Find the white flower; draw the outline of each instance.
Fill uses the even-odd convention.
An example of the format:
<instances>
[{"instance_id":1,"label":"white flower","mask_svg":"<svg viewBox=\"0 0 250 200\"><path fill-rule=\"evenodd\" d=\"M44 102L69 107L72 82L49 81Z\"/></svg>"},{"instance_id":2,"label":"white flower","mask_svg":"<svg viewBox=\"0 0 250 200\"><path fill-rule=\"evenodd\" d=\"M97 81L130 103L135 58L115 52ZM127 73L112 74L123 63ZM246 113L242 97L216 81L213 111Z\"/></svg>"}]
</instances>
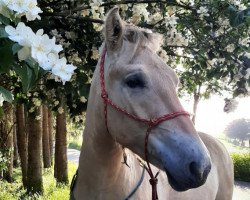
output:
<instances>
[{"instance_id":1,"label":"white flower","mask_svg":"<svg viewBox=\"0 0 250 200\"><path fill-rule=\"evenodd\" d=\"M173 26L177 24L177 22L178 16L177 18L174 14L170 16L169 15L165 17L167 18L165 20L166 26L171 25L169 26Z\"/></svg>"},{"instance_id":2,"label":"white flower","mask_svg":"<svg viewBox=\"0 0 250 200\"><path fill-rule=\"evenodd\" d=\"M37 98L33 98L32 101L36 107L42 106L41 105L41 101Z\"/></svg>"},{"instance_id":3,"label":"white flower","mask_svg":"<svg viewBox=\"0 0 250 200\"><path fill-rule=\"evenodd\" d=\"M24 9L26 9L26 17L28 21L31 21L37 19L35 18L40 19L42 18L37 14L42 13L42 10L38 7L37 6L37 1L35 0L25 0L24 3L24 5L28 6Z\"/></svg>"},{"instance_id":4,"label":"white flower","mask_svg":"<svg viewBox=\"0 0 250 200\"><path fill-rule=\"evenodd\" d=\"M98 60L99 58L99 52L97 48L95 47L93 47L92 50L92 54L91 59Z\"/></svg>"},{"instance_id":5,"label":"white flower","mask_svg":"<svg viewBox=\"0 0 250 200\"><path fill-rule=\"evenodd\" d=\"M86 103L87 101L87 100L83 95L82 97L81 95L80 100L82 103Z\"/></svg>"},{"instance_id":6,"label":"white flower","mask_svg":"<svg viewBox=\"0 0 250 200\"><path fill-rule=\"evenodd\" d=\"M45 70L51 70L56 63L59 58L58 54L53 53L49 53L47 56L47 59L43 60L40 62L40 66Z\"/></svg>"},{"instance_id":7,"label":"white flower","mask_svg":"<svg viewBox=\"0 0 250 200\"><path fill-rule=\"evenodd\" d=\"M37 5L37 0L2 0L2 2L8 9L16 12L16 15L21 17L21 16L25 15L28 21L34 20L37 19L41 19L39 15L37 14L42 13L42 11Z\"/></svg>"},{"instance_id":8,"label":"white flower","mask_svg":"<svg viewBox=\"0 0 250 200\"><path fill-rule=\"evenodd\" d=\"M41 115L39 115L35 117L35 120L39 121L40 119L41 121Z\"/></svg>"},{"instance_id":9,"label":"white flower","mask_svg":"<svg viewBox=\"0 0 250 200\"><path fill-rule=\"evenodd\" d=\"M200 15L200 17L203 18L205 16L209 16L208 9L206 7L202 6L197 10L198 15L199 13Z\"/></svg>"},{"instance_id":10,"label":"white flower","mask_svg":"<svg viewBox=\"0 0 250 200\"><path fill-rule=\"evenodd\" d=\"M67 61L66 58L62 57L64 58L58 59L56 63L52 69L52 73L57 76L60 77L60 78L64 84L67 81L69 81L73 73L76 68L76 67L71 64L66 64Z\"/></svg>"},{"instance_id":11,"label":"white flower","mask_svg":"<svg viewBox=\"0 0 250 200\"><path fill-rule=\"evenodd\" d=\"M64 109L61 107L58 108L58 113L60 114L64 113Z\"/></svg>"},{"instance_id":12,"label":"white flower","mask_svg":"<svg viewBox=\"0 0 250 200\"><path fill-rule=\"evenodd\" d=\"M230 44L226 46L225 49L227 52L232 53L234 50L235 49L235 45L234 44Z\"/></svg>"},{"instance_id":13,"label":"white flower","mask_svg":"<svg viewBox=\"0 0 250 200\"><path fill-rule=\"evenodd\" d=\"M19 22L16 28L13 27L8 25L5 28L6 33L10 36L7 37L13 41L17 42L22 46L31 46L33 41L35 37L35 34L30 27L27 27L23 22Z\"/></svg>"},{"instance_id":14,"label":"white flower","mask_svg":"<svg viewBox=\"0 0 250 200\"><path fill-rule=\"evenodd\" d=\"M94 22L93 27L94 29L99 32L100 31L103 29L103 26L99 24L95 23Z\"/></svg>"},{"instance_id":15,"label":"white flower","mask_svg":"<svg viewBox=\"0 0 250 200\"><path fill-rule=\"evenodd\" d=\"M38 62L44 62L42 61L47 60L47 56L52 50L51 41L48 36L49 35L41 35L39 34L43 34L43 30L39 30L36 34L36 40L32 45L31 50L31 54L34 59Z\"/></svg>"},{"instance_id":16,"label":"white flower","mask_svg":"<svg viewBox=\"0 0 250 200\"><path fill-rule=\"evenodd\" d=\"M59 102L57 99L54 103L55 107L56 106L60 103Z\"/></svg>"},{"instance_id":17,"label":"white flower","mask_svg":"<svg viewBox=\"0 0 250 200\"><path fill-rule=\"evenodd\" d=\"M33 107L29 109L29 112L32 113L34 112L35 108Z\"/></svg>"},{"instance_id":18,"label":"white flower","mask_svg":"<svg viewBox=\"0 0 250 200\"><path fill-rule=\"evenodd\" d=\"M145 21L148 21L149 19L149 13L146 8L147 8L147 4L137 4L135 5L134 5L132 10L133 12L132 22L135 24L138 24L141 19L142 15L143 16Z\"/></svg>"},{"instance_id":19,"label":"white flower","mask_svg":"<svg viewBox=\"0 0 250 200\"><path fill-rule=\"evenodd\" d=\"M52 73L61 79L64 84L66 80L69 81L76 67L70 64L67 64L67 60L65 58L59 59L58 53L63 49L61 45L57 45L55 37L54 36L51 40L47 34L42 34L44 33L43 29L38 30L35 34L30 27L27 27L24 23L20 22L15 29L11 26L6 26L5 29L9 36L9 39L16 42L22 46L24 46L18 53L18 58L21 60L26 60L30 56L45 70L52 70Z\"/></svg>"},{"instance_id":20,"label":"white flower","mask_svg":"<svg viewBox=\"0 0 250 200\"><path fill-rule=\"evenodd\" d=\"M82 13L81 13L83 17L89 16L90 13L89 10L83 10Z\"/></svg>"},{"instance_id":21,"label":"white flower","mask_svg":"<svg viewBox=\"0 0 250 200\"><path fill-rule=\"evenodd\" d=\"M0 107L4 106L3 105L4 99L2 94L0 94Z\"/></svg>"},{"instance_id":22,"label":"white flower","mask_svg":"<svg viewBox=\"0 0 250 200\"><path fill-rule=\"evenodd\" d=\"M209 60L207 61L208 65L209 70L211 67L215 67L213 66L215 65L217 60L214 58L215 59Z\"/></svg>"}]
</instances>

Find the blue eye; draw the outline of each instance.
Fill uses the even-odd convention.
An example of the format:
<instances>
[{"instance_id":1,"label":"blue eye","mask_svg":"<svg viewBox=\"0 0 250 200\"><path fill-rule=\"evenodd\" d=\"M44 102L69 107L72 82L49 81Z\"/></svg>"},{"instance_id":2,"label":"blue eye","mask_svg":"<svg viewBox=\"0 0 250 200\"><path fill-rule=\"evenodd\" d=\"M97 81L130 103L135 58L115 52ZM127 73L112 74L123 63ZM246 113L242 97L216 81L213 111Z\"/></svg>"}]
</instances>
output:
<instances>
[{"instance_id":1,"label":"blue eye","mask_svg":"<svg viewBox=\"0 0 250 200\"><path fill-rule=\"evenodd\" d=\"M140 74L135 74L131 75L125 79L125 83L127 87L128 85L128 87L133 89L138 88L144 88L145 86L145 81L142 75Z\"/></svg>"}]
</instances>

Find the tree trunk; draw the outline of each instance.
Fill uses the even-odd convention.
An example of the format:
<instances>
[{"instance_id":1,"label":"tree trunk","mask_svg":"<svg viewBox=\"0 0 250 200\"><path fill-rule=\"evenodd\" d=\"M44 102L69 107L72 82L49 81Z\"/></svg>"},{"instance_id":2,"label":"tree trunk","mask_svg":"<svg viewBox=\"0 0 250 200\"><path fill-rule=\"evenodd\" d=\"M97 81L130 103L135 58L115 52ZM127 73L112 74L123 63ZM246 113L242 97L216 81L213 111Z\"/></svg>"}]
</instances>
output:
<instances>
[{"instance_id":1,"label":"tree trunk","mask_svg":"<svg viewBox=\"0 0 250 200\"><path fill-rule=\"evenodd\" d=\"M43 126L42 129L43 135L42 139L43 149L43 160L44 168L50 168L51 166L50 148L49 139L49 135L48 118L48 110L47 106L44 105L42 106L43 110L43 115L42 113L43 118L42 122Z\"/></svg>"},{"instance_id":2,"label":"tree trunk","mask_svg":"<svg viewBox=\"0 0 250 200\"><path fill-rule=\"evenodd\" d=\"M16 122L15 111L13 114L14 118L15 126L14 124L13 133L13 142L14 152L13 163L13 167L15 168L19 167L19 155L18 151L17 142L16 132L17 132Z\"/></svg>"},{"instance_id":3,"label":"tree trunk","mask_svg":"<svg viewBox=\"0 0 250 200\"><path fill-rule=\"evenodd\" d=\"M68 175L67 156L67 139L66 120L66 115L64 111L62 114L58 114L56 118L56 133L55 152L55 177L57 181L57 183L63 183L67 184L68 182Z\"/></svg>"},{"instance_id":4,"label":"tree trunk","mask_svg":"<svg viewBox=\"0 0 250 200\"><path fill-rule=\"evenodd\" d=\"M18 150L20 158L21 167L22 175L22 180L24 188L26 188L27 184L27 159L28 155L27 150L27 137L25 125L24 104L18 104L16 108L16 124L17 128L16 133Z\"/></svg>"},{"instance_id":5,"label":"tree trunk","mask_svg":"<svg viewBox=\"0 0 250 200\"><path fill-rule=\"evenodd\" d=\"M194 125L196 120L197 109L200 98L199 94L194 94L194 101L193 108L193 112L192 121Z\"/></svg>"},{"instance_id":6,"label":"tree trunk","mask_svg":"<svg viewBox=\"0 0 250 200\"><path fill-rule=\"evenodd\" d=\"M4 102L3 107L4 112L4 116L3 118L0 122L0 149L3 156L4 157L7 159L6 162L6 168L2 171L3 178L9 182L12 182L13 180L13 129L14 125L13 118L13 107L10 103L6 102Z\"/></svg>"},{"instance_id":7,"label":"tree trunk","mask_svg":"<svg viewBox=\"0 0 250 200\"><path fill-rule=\"evenodd\" d=\"M48 109L48 123L49 139L49 144L50 152L51 164L52 167L53 163L53 151L54 153L53 146L54 143L53 138L54 138L53 135L53 116L52 111Z\"/></svg>"},{"instance_id":8,"label":"tree trunk","mask_svg":"<svg viewBox=\"0 0 250 200\"><path fill-rule=\"evenodd\" d=\"M36 193L40 194L43 193L42 169L42 122L41 118L42 112L41 105L40 107L36 107L34 112L32 113L28 113L28 126L29 124L28 131L28 162L27 181L27 191L30 193Z\"/></svg>"}]
</instances>

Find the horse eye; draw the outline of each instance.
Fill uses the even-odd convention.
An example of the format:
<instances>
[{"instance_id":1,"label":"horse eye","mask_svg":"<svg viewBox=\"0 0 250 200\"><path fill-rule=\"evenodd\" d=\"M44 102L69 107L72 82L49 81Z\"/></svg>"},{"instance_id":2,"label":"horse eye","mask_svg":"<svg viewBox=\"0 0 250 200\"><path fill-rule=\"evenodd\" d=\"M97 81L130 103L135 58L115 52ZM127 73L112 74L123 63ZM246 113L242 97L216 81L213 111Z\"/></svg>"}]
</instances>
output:
<instances>
[{"instance_id":1,"label":"horse eye","mask_svg":"<svg viewBox=\"0 0 250 200\"><path fill-rule=\"evenodd\" d=\"M142 76L143 75L137 74L133 74L135 75L130 75L130 76L126 78L125 83L128 87L133 89L136 88L144 88L145 86L145 82Z\"/></svg>"}]
</instances>

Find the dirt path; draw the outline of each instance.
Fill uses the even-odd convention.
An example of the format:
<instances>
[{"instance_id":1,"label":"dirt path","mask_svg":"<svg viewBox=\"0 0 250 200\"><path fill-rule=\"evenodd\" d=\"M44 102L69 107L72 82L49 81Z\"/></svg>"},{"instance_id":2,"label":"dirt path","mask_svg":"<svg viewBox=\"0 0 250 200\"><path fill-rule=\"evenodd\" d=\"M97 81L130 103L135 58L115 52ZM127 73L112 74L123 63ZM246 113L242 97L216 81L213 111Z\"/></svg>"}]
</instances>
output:
<instances>
[{"instance_id":1,"label":"dirt path","mask_svg":"<svg viewBox=\"0 0 250 200\"><path fill-rule=\"evenodd\" d=\"M250 183L243 182L239 181L235 181L235 187L234 191L233 200L250 200ZM80 153L80 151L72 149L68 149L68 160L71 161L72 161L78 165L78 161Z\"/></svg>"},{"instance_id":2,"label":"dirt path","mask_svg":"<svg viewBox=\"0 0 250 200\"><path fill-rule=\"evenodd\" d=\"M233 200L250 200L250 184L249 182L235 181L235 187L234 191Z\"/></svg>"}]
</instances>

